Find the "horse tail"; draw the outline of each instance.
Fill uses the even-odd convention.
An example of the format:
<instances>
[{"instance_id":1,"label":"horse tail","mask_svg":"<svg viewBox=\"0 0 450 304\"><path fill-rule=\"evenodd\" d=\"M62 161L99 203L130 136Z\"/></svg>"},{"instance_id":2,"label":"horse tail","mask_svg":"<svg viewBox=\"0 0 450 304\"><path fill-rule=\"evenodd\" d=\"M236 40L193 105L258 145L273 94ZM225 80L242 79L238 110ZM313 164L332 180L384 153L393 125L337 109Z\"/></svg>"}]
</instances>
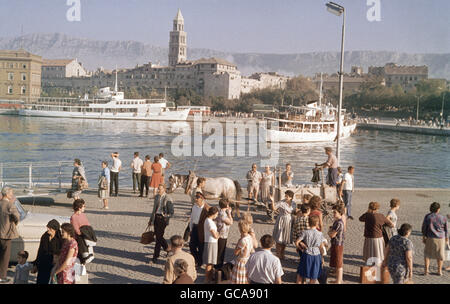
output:
<instances>
[{"instance_id":1,"label":"horse tail","mask_svg":"<svg viewBox=\"0 0 450 304\"><path fill-rule=\"evenodd\" d=\"M233 181L236 188L236 200L239 201L241 200L242 193L242 189L240 183L236 180Z\"/></svg>"}]
</instances>

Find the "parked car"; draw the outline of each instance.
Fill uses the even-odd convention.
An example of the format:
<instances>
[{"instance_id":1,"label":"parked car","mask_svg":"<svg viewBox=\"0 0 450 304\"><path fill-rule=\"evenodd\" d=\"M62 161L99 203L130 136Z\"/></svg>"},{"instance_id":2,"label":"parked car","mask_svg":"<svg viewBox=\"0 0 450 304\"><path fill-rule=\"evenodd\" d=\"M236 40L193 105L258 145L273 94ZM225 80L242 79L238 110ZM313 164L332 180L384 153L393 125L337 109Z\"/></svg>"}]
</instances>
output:
<instances>
[{"instance_id":1,"label":"parked car","mask_svg":"<svg viewBox=\"0 0 450 304\"><path fill-rule=\"evenodd\" d=\"M50 220L55 219L61 224L66 223L70 223L70 217L39 213L33 213L24 209L20 202L16 198L15 203L16 207L20 215L20 220L17 227L19 235L19 238L12 240L10 263L17 263L17 253L22 250L26 250L29 254L28 261L31 262L36 259L41 237L47 229L46 226Z\"/></svg>"}]
</instances>

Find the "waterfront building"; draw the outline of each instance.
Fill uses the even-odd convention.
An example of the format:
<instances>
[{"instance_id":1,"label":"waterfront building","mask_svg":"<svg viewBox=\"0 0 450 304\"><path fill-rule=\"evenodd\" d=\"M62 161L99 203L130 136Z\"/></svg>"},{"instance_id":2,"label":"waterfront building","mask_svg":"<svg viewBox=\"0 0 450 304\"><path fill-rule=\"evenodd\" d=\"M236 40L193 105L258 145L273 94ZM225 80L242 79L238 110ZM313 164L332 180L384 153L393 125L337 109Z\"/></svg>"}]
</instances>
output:
<instances>
[{"instance_id":1,"label":"waterfront building","mask_svg":"<svg viewBox=\"0 0 450 304\"><path fill-rule=\"evenodd\" d=\"M42 80L44 84L47 79L64 78L75 77L89 76L89 74L84 68L81 63L76 59L44 59L42 65Z\"/></svg>"},{"instance_id":2,"label":"waterfront building","mask_svg":"<svg viewBox=\"0 0 450 304\"><path fill-rule=\"evenodd\" d=\"M363 67L353 66L350 73L344 73L343 85L345 91L351 94L359 91L362 84L367 81L379 80L381 85L388 87L392 87L398 84L405 92L405 93L415 89L416 84L421 80L428 79L428 66L400 66L394 63L388 63L384 66L380 67L369 66L368 73L363 73ZM339 90L339 75L335 73L331 75L325 74L322 75L323 81L323 90ZM320 84L320 74L316 74L312 80L319 86Z\"/></svg>"},{"instance_id":3,"label":"waterfront building","mask_svg":"<svg viewBox=\"0 0 450 304\"><path fill-rule=\"evenodd\" d=\"M362 84L368 80L368 75L363 73L363 67L353 66L352 65L350 73L344 73L343 82L343 87L346 93L355 93L359 91ZM336 73L330 75L326 73L322 74L323 84L323 91L334 90L339 90L339 75ZM313 77L312 81L316 84L317 88L320 88L321 78L320 72Z\"/></svg>"},{"instance_id":4,"label":"waterfront building","mask_svg":"<svg viewBox=\"0 0 450 304\"><path fill-rule=\"evenodd\" d=\"M368 73L369 75L380 76L383 78L387 87L392 87L396 85L400 85L405 92L405 93L415 89L416 84L420 81L424 79L428 79L428 66L400 66L394 63L388 63L382 67L369 67Z\"/></svg>"},{"instance_id":5,"label":"waterfront building","mask_svg":"<svg viewBox=\"0 0 450 304\"><path fill-rule=\"evenodd\" d=\"M246 77L241 77L241 93L248 93L254 90L268 88L275 88L284 89L289 78L289 77L278 74L274 72L270 72L268 73L255 73L250 76Z\"/></svg>"},{"instance_id":6,"label":"waterfront building","mask_svg":"<svg viewBox=\"0 0 450 304\"><path fill-rule=\"evenodd\" d=\"M41 73L42 57L28 52L22 49L18 50L0 50L0 99L15 100L23 100L34 97L39 97L41 92Z\"/></svg>"}]
</instances>

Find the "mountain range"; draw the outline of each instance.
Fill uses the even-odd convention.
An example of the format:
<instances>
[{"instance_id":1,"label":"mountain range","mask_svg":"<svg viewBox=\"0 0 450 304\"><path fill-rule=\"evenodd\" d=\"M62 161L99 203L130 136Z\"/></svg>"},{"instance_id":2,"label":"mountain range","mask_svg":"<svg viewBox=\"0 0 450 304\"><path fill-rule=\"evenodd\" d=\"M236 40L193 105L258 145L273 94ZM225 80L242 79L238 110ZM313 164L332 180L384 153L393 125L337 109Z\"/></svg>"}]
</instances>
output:
<instances>
[{"instance_id":1,"label":"mountain range","mask_svg":"<svg viewBox=\"0 0 450 304\"><path fill-rule=\"evenodd\" d=\"M23 49L47 59L61 59L76 58L89 70L95 70L101 67L108 69L114 69L116 65L120 68L130 68L150 62L162 65L168 65L168 47L155 46L135 41L104 41L73 37L65 34L57 33L35 33L9 38L0 38L0 49ZM312 76L316 73L336 73L339 68L340 52L315 52L291 54L243 53L226 52L202 48L187 48L188 60L213 57L222 58L236 64L243 75L249 75L255 72L276 72L280 74L291 76L297 75ZM428 54L415 54L393 51L345 51L344 56L344 71L349 73L351 66L361 66L366 73L369 66L383 66L387 63L392 62L402 65L427 65L429 69L429 78L450 78L450 53Z\"/></svg>"}]
</instances>

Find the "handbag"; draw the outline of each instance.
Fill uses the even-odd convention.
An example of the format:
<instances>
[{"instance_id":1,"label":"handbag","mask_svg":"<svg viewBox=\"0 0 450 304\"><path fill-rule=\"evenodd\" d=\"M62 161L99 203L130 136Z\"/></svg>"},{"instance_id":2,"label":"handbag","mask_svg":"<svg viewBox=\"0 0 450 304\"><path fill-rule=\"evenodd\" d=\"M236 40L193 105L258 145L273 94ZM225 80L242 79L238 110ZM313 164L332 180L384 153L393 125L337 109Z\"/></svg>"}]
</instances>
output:
<instances>
[{"instance_id":1,"label":"handbag","mask_svg":"<svg viewBox=\"0 0 450 304\"><path fill-rule=\"evenodd\" d=\"M108 188L108 184L107 180L105 176L100 176L98 186L99 184L99 189L102 190L107 190Z\"/></svg>"},{"instance_id":2,"label":"handbag","mask_svg":"<svg viewBox=\"0 0 450 304\"><path fill-rule=\"evenodd\" d=\"M449 244L446 244L445 252L446 254L445 258L446 256L446 261L450 261L450 248Z\"/></svg>"},{"instance_id":3,"label":"handbag","mask_svg":"<svg viewBox=\"0 0 450 304\"><path fill-rule=\"evenodd\" d=\"M321 284L327 284L328 274L328 269L326 267L322 266L322 267L319 274L318 281Z\"/></svg>"},{"instance_id":4,"label":"handbag","mask_svg":"<svg viewBox=\"0 0 450 304\"><path fill-rule=\"evenodd\" d=\"M386 245L389 243L390 237L391 239L393 235L392 230L388 225L384 224L382 227L382 234L384 241Z\"/></svg>"},{"instance_id":5,"label":"handbag","mask_svg":"<svg viewBox=\"0 0 450 304\"><path fill-rule=\"evenodd\" d=\"M84 190L88 189L88 184L86 180L82 177L79 177L78 188L78 190Z\"/></svg>"},{"instance_id":6,"label":"handbag","mask_svg":"<svg viewBox=\"0 0 450 304\"><path fill-rule=\"evenodd\" d=\"M151 244L155 239L154 232L149 228L152 226L148 225L144 233L142 233L140 243L146 245Z\"/></svg>"}]
</instances>

